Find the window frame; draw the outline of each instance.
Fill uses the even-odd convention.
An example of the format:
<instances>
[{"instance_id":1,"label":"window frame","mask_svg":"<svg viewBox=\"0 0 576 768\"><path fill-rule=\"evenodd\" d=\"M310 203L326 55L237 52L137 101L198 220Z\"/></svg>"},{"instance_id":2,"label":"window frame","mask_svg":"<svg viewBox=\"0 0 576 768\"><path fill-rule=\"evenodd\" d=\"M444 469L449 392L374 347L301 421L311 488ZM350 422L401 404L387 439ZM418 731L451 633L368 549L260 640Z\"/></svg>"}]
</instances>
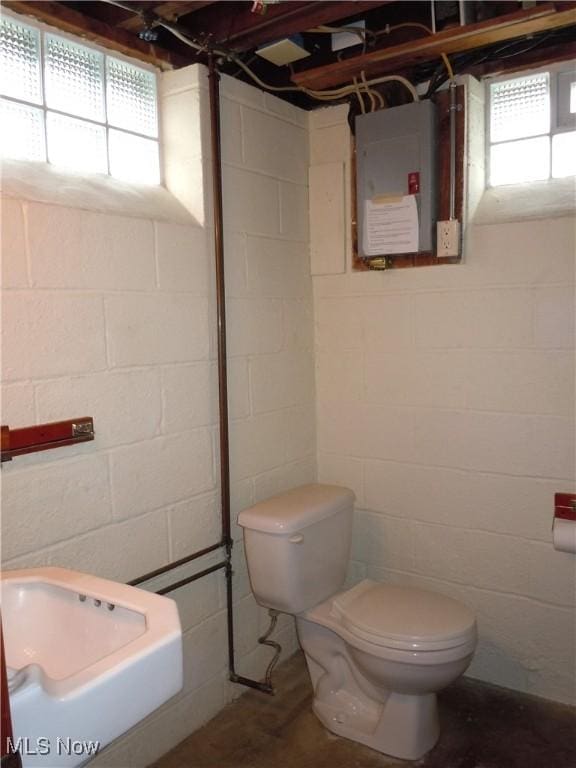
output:
<instances>
[{"instance_id":1,"label":"window frame","mask_svg":"<svg viewBox=\"0 0 576 768\"><path fill-rule=\"evenodd\" d=\"M43 128L44 160L20 160L23 162L42 163L64 171L81 174L87 177L109 177L121 183L143 185L149 187L165 187L165 178L163 156L162 123L160 112L160 70L152 65L121 53L39 21L7 10L3 8L2 15L23 26L36 30L39 36L41 102L32 102L22 98L0 94L0 98L15 104L22 104L42 111ZM45 73L45 38L47 34L62 38L82 47L96 51L103 55L102 66L102 77L104 122L49 107L46 102ZM108 122L107 83L108 76L107 57L113 58L144 70L154 75L156 91L156 121L157 133L155 137L112 125ZM50 162L48 156L47 115L49 111L61 116L85 122L105 129L107 172L92 172L70 167L63 167ZM126 134L156 142L158 149L159 180L157 184L146 184L142 182L131 182L112 175L110 171L110 143L109 138L110 130L120 131Z\"/></svg>"},{"instance_id":2,"label":"window frame","mask_svg":"<svg viewBox=\"0 0 576 768\"><path fill-rule=\"evenodd\" d=\"M576 130L576 112L570 113L571 89L572 84L576 84L576 61L571 67L558 71L556 78L557 103L557 107L554 113L554 117L557 123L557 133ZM572 121L572 126L569 122Z\"/></svg>"},{"instance_id":3,"label":"window frame","mask_svg":"<svg viewBox=\"0 0 576 768\"><path fill-rule=\"evenodd\" d=\"M569 109L570 99L570 84L576 81L576 61L570 60L555 64L491 76L484 78L485 99L486 103L485 118L485 145L486 189L496 189L510 184L491 185L491 149L493 145L511 143L531 138L549 137L549 174L547 178L540 180L540 183L555 181L556 177L552 176L553 162L552 152L553 144L553 136L560 134L576 131L576 113L570 113ZM507 141L492 142L491 137L491 88L492 84L545 73L549 74L550 92L550 130L546 133L542 133L535 136L519 137ZM566 84L560 84L560 76L566 76ZM510 182L514 184L533 183L535 182ZM562 106L562 91L565 99Z\"/></svg>"}]
</instances>

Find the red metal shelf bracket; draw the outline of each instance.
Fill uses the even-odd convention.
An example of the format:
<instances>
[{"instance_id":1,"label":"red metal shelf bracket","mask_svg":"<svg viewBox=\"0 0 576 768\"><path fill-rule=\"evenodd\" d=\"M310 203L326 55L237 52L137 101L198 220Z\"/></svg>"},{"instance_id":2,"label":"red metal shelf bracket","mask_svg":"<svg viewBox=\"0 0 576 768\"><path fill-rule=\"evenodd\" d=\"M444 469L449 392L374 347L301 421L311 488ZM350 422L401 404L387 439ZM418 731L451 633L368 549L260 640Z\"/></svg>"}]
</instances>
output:
<instances>
[{"instance_id":1,"label":"red metal shelf bracket","mask_svg":"<svg viewBox=\"0 0 576 768\"><path fill-rule=\"evenodd\" d=\"M94 425L92 417L81 417L64 421L55 422L16 429L11 429L7 426L1 426L1 462L9 461L15 456L47 450L94 440Z\"/></svg>"}]
</instances>

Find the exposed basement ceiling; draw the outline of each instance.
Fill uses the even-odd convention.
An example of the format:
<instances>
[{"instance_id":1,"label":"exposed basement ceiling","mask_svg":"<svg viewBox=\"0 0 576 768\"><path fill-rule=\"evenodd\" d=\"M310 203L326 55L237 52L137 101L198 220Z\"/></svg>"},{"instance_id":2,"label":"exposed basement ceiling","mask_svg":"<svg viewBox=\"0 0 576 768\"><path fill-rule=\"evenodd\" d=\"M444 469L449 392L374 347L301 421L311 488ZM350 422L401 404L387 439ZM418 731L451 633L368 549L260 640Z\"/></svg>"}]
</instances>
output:
<instances>
[{"instance_id":1,"label":"exposed basement ceiling","mask_svg":"<svg viewBox=\"0 0 576 768\"><path fill-rule=\"evenodd\" d=\"M212 50L223 72L251 81L241 64L247 65L261 80L273 86L298 86L303 89L277 93L281 97L310 109L319 103L305 94L304 89L323 90L351 83L354 78L401 74L416 82L431 80L436 88L446 76L440 55L447 52L455 71L477 74L523 68L576 57L576 2L519 2L507 0L477 1L435 0L435 33L427 30L433 26L430 2L396 0L284 1L175 0L162 2L126 0L64 0L57 2L26 0L4 0L1 5L164 68L178 68L197 61L205 61ZM258 48L297 34L309 55L289 65L277 66L256 53ZM363 19L366 32L356 32L357 43L339 51L333 51L331 27L344 27ZM390 103L405 98L402 88L388 82L379 87ZM181 36L192 40L201 50L186 45ZM180 38L161 25L165 22L174 27Z\"/></svg>"}]
</instances>

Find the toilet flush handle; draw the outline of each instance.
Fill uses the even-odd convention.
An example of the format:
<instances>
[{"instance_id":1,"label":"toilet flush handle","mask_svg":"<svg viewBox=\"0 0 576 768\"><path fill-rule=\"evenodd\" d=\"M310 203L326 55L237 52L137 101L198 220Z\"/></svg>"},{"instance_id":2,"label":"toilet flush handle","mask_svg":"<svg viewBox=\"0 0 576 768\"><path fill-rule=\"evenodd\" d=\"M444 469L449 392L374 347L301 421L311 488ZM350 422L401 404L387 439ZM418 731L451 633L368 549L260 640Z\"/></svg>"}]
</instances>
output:
<instances>
[{"instance_id":1,"label":"toilet flush handle","mask_svg":"<svg viewBox=\"0 0 576 768\"><path fill-rule=\"evenodd\" d=\"M301 534L295 534L289 538L289 542L291 543L300 544L304 541L304 536Z\"/></svg>"}]
</instances>

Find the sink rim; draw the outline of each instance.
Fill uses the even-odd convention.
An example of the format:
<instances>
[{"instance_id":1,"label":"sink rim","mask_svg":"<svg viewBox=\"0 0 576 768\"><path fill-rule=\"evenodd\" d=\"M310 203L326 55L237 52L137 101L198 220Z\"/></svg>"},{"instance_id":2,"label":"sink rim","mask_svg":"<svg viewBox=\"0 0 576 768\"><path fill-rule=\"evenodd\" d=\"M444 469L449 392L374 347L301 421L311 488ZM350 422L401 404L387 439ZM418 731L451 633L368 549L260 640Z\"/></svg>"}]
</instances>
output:
<instances>
[{"instance_id":1,"label":"sink rim","mask_svg":"<svg viewBox=\"0 0 576 768\"><path fill-rule=\"evenodd\" d=\"M182 636L178 611L175 601L171 599L130 586L92 575L60 567L54 566L3 571L0 575L0 598L5 585L14 584L45 583L128 609L143 615L145 620L145 629L144 633L111 653L64 678L56 680L43 673L42 686L49 695L60 696L75 693L86 686L97 685L121 670L139 661L154 650L170 643ZM10 654L8 637L5 631L5 644L7 666L17 669L24 669L10 664ZM25 686L12 693L16 697L27 690ZM3 622L5 627L9 618L4 613Z\"/></svg>"}]
</instances>

